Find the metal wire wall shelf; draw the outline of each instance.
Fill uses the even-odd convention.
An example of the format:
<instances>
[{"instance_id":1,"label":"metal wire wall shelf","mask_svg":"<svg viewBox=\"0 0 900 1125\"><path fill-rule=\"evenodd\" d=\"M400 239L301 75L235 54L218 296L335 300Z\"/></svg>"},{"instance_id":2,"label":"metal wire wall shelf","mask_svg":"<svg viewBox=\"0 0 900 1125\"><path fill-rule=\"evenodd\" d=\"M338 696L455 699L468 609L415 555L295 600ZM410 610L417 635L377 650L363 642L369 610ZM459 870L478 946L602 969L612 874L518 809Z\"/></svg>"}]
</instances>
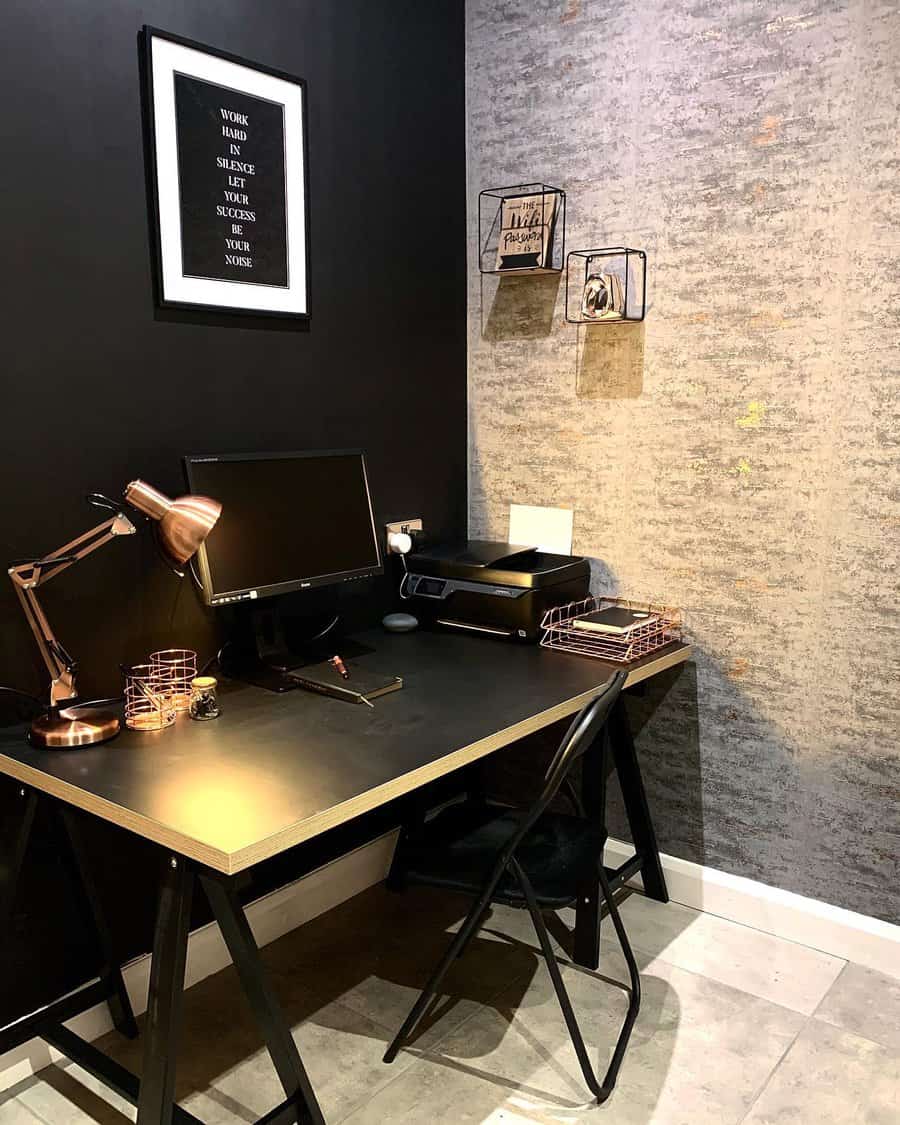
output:
<instances>
[{"instance_id":1,"label":"metal wire wall shelf","mask_svg":"<svg viewBox=\"0 0 900 1125\"><path fill-rule=\"evenodd\" d=\"M624 663L630 663L682 638L683 630L683 615L680 609L652 603L634 601L622 598L600 596L592 597L552 608L546 612L541 624L543 635L540 643L542 647ZM653 620L625 634L605 634L576 628L574 623L580 617L610 607L619 607L652 614Z\"/></svg>"},{"instance_id":2,"label":"metal wire wall shelf","mask_svg":"<svg viewBox=\"0 0 900 1125\"><path fill-rule=\"evenodd\" d=\"M599 325L644 320L646 306L646 252L628 247L610 247L570 251L566 259L566 320L574 324Z\"/></svg>"},{"instance_id":3,"label":"metal wire wall shelf","mask_svg":"<svg viewBox=\"0 0 900 1125\"><path fill-rule=\"evenodd\" d=\"M482 190L479 194L478 205L479 227L479 268L481 273L514 276L561 273L565 264L566 192L559 188L539 182ZM527 235L532 241L522 242Z\"/></svg>"}]
</instances>

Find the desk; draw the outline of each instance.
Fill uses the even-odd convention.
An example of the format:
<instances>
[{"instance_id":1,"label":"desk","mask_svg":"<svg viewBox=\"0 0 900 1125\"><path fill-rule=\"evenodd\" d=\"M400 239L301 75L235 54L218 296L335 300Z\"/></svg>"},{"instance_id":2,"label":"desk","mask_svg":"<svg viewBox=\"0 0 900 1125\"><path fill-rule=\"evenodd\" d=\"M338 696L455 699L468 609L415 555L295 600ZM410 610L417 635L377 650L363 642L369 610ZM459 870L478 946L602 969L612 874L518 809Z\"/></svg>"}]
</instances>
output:
<instances>
[{"instance_id":1,"label":"desk","mask_svg":"<svg viewBox=\"0 0 900 1125\"><path fill-rule=\"evenodd\" d=\"M105 963L98 983L0 1031L0 1053L38 1034L138 1105L138 1125L164 1125L196 1121L172 1103L191 897L198 883L210 901L288 1098L264 1122L324 1121L290 1033L262 971L259 954L237 896L241 872L301 842L427 784L578 711L597 691L617 665L539 649L441 633L420 632L399 636L376 631L357 638L373 650L354 661L375 671L404 676L404 690L381 698L373 710L298 691L277 696L248 686L227 685L221 696L222 718L204 724L181 718L171 730L150 734L124 730L113 743L72 752L31 749L18 730L0 732L0 772L22 783L22 818L1 925L11 916L12 900L39 798L53 800L62 841ZM80 845L76 810L99 817L156 843L167 850L153 947L143 1077L140 1082L62 1026L63 1021L105 998L120 1031L135 1034L134 1019ZM612 716L608 746L619 774L637 853L613 874L619 884L641 870L648 893L664 900L667 894L623 704ZM600 917L598 889L589 887L578 905L574 955L582 963L596 968ZM689 659L690 646L675 644L631 666L627 687ZM590 813L602 799L607 743L585 763L583 800Z\"/></svg>"}]
</instances>

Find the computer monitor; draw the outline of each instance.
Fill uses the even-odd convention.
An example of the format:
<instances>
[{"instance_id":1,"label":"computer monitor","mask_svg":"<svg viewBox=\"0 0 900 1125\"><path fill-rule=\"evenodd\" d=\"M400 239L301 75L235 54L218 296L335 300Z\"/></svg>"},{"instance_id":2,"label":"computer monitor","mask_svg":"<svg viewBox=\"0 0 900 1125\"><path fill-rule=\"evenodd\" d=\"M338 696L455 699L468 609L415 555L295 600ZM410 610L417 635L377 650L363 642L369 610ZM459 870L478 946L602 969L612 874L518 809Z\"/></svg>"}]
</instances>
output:
<instances>
[{"instance_id":1,"label":"computer monitor","mask_svg":"<svg viewBox=\"0 0 900 1125\"><path fill-rule=\"evenodd\" d=\"M199 575L206 603L215 606L246 602L319 586L341 583L382 573L382 566L363 454L360 450L212 455L190 455L183 460L190 492L212 496L222 504L222 516L197 555Z\"/></svg>"}]
</instances>

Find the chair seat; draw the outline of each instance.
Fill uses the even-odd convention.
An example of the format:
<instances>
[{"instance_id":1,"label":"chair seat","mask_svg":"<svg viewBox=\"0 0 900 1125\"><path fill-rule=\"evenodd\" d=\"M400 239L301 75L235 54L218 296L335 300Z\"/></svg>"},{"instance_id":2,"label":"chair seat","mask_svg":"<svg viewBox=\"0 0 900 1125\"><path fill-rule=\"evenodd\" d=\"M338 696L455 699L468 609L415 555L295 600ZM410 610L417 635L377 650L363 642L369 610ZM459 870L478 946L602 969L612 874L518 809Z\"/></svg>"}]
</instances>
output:
<instances>
[{"instance_id":1,"label":"chair seat","mask_svg":"<svg viewBox=\"0 0 900 1125\"><path fill-rule=\"evenodd\" d=\"M478 896L497 860L499 853L516 831L527 811L486 803L467 802L446 807L403 843L398 866L408 883L433 886ZM576 816L547 812L538 819L517 848L516 857L532 886L539 904L554 910L575 902L586 878L596 875L607 835L600 825ZM515 876L508 870L500 879L492 900L519 906L527 905Z\"/></svg>"}]
</instances>

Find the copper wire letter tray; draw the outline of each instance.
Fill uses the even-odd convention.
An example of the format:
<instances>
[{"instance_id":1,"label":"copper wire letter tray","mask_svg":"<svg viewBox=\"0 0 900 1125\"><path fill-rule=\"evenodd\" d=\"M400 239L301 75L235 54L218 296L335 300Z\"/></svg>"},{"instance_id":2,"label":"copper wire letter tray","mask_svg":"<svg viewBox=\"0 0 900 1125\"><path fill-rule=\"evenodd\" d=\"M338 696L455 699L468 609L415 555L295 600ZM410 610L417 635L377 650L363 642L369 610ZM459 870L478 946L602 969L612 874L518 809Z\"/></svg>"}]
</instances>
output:
<instances>
[{"instance_id":1,"label":"copper wire letter tray","mask_svg":"<svg viewBox=\"0 0 900 1125\"><path fill-rule=\"evenodd\" d=\"M681 610L671 607L619 598L599 596L551 608L545 613L541 625L543 635L540 643L542 647L624 663L630 663L682 638L683 620ZM609 634L589 631L575 627L576 620L588 614L614 606L651 613L653 620L624 634Z\"/></svg>"}]
</instances>

